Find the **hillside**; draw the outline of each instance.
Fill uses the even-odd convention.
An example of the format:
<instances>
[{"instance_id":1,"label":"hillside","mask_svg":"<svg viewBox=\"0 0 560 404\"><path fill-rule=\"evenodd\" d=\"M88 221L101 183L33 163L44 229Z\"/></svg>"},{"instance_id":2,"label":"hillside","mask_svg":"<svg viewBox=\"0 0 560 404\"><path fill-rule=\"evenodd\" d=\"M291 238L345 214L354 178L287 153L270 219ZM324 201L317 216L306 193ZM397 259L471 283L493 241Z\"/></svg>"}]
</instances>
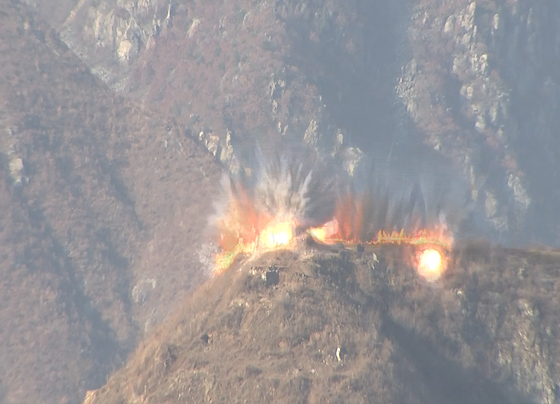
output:
<instances>
[{"instance_id":1,"label":"hillside","mask_svg":"<svg viewBox=\"0 0 560 404\"><path fill-rule=\"evenodd\" d=\"M558 370L556 363L560 348L557 315L559 308L558 252L509 250L477 243L459 245L450 260L450 269L439 284L427 284L405 262L410 247L380 247L360 253L347 249L306 246L295 250L269 253L252 262L239 261L233 268L202 286L177 312L175 318L142 343L124 367L113 375L105 387L88 395L84 403L250 403L263 402L286 403L555 403L558 398Z\"/></svg>"},{"instance_id":2,"label":"hillside","mask_svg":"<svg viewBox=\"0 0 560 404\"><path fill-rule=\"evenodd\" d=\"M558 112L560 96L560 37L558 25L560 6L555 0L479 1L458 0L290 1L255 2L246 0L216 3L197 0L186 3L171 1L147 1L137 6L135 0L87 0L78 3L59 30L62 39L78 54L97 76L119 93L132 98L191 127L205 145L225 163L235 165L232 149L270 138L285 137L302 140L326 154L344 145L387 160L408 152L407 158L431 159L429 150L453 160L471 183L471 195L489 230L486 235L509 245L530 242L559 245L560 218L556 208L559 202Z\"/></svg>"},{"instance_id":3,"label":"hillside","mask_svg":"<svg viewBox=\"0 0 560 404\"><path fill-rule=\"evenodd\" d=\"M557 301L558 267L553 253L497 248L491 244L560 246L559 188L560 4L557 0L303 0L299 1L55 0L0 0L0 325L0 402L79 403L88 389L108 400L133 397L174 402L175 393L218 402L224 391L242 391L239 400L253 400L249 386L268 400L321 400L322 394L365 401L370 387L381 401L446 402L457 389L468 403L483 400L550 403L558 401ZM389 265L393 252L370 275L366 258L322 251L300 256L280 271L280 285L265 290L246 267L213 280L198 293L199 305L188 296L211 274L213 246L206 230L217 197L221 169L250 165L255 143L293 145L332 160L345 171L340 177L350 178L371 162L388 162L419 175L419 183L462 176L473 212L469 235L487 238L440 288L424 288L408 270ZM284 324L283 335L271 328L254 335L249 310L265 323L264 307L271 307L269 326ZM170 328L189 321L184 313L198 313L202 326L180 335ZM357 335L340 334L320 312L332 305L328 315ZM221 356L230 361L231 376L211 364ZM164 369L151 369L148 357L160 351ZM193 388L191 393L174 390L172 375ZM240 314L229 304L234 300L254 302ZM348 358L339 362L333 350L343 344ZM348 280L346 287L333 288L330 276ZM430 175L415 172L417 166L431 166ZM202 373L188 373L194 359ZM309 305L311 326L301 315ZM138 382L125 388L124 376ZM160 330L160 325L171 316L177 317ZM108 387L98 390L115 371ZM371 333L377 344L365 344ZM225 343L237 344L230 354ZM234 354L244 359L235 365Z\"/></svg>"},{"instance_id":4,"label":"hillside","mask_svg":"<svg viewBox=\"0 0 560 404\"><path fill-rule=\"evenodd\" d=\"M0 377L3 402L80 402L86 389L102 386L107 375L120 364L150 326L161 321L178 301L205 278L196 255L199 228L204 228L209 196L219 171L211 155L185 134L185 130L165 118L149 112L116 95L90 73L87 68L58 38L56 34L25 6L16 2L2 1L0 20L0 166L2 184L0 194L0 323Z\"/></svg>"}]
</instances>

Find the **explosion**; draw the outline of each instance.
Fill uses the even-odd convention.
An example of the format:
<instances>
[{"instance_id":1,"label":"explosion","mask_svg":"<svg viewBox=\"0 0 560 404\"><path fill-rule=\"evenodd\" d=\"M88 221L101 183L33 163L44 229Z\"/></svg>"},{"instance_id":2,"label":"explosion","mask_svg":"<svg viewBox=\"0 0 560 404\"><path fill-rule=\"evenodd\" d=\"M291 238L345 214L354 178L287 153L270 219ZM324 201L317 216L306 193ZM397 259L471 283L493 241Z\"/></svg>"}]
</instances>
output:
<instances>
[{"instance_id":1,"label":"explosion","mask_svg":"<svg viewBox=\"0 0 560 404\"><path fill-rule=\"evenodd\" d=\"M327 244L343 242L370 244L409 244L414 245L435 244L449 249L453 243L453 234L464 217L464 204L461 197L461 188L444 176L424 172L412 174L397 167L380 166L375 169L369 165L351 179L339 197L332 220L317 228L313 228L308 233L318 241Z\"/></svg>"},{"instance_id":2,"label":"explosion","mask_svg":"<svg viewBox=\"0 0 560 404\"><path fill-rule=\"evenodd\" d=\"M240 254L255 255L277 249L294 248L297 240L296 234L313 225L324 223L332 212L335 196L333 189L333 181L323 175L326 171L319 159L306 156L281 157L276 155L271 158L265 158L261 151L257 149L257 160L256 175L253 176L244 171L237 175L224 175L222 179L223 194L216 206L216 215L211 218L211 225L217 231L222 252L216 256L215 273L220 273L227 269Z\"/></svg>"},{"instance_id":3,"label":"explosion","mask_svg":"<svg viewBox=\"0 0 560 404\"><path fill-rule=\"evenodd\" d=\"M266 158L259 152L257 156L258 164L255 177L244 172L236 176L224 176L222 183L224 193L212 222L219 235L222 252L216 256L215 274L226 270L239 254L255 255L271 250L296 247L299 234L306 233L319 243L351 245L360 244L391 244L415 246L419 255L412 260L420 276L430 281L436 280L445 270L447 253L452 249L454 232L466 215L461 186L438 172L431 173L422 172L416 176L393 167L379 166L374 170L370 164L356 170L343 187L336 188L332 175L326 174L324 161L306 156Z\"/></svg>"},{"instance_id":4,"label":"explosion","mask_svg":"<svg viewBox=\"0 0 560 404\"><path fill-rule=\"evenodd\" d=\"M374 238L367 240L362 240L353 238L347 239L337 237L341 235L338 229L338 220L335 218L321 227L309 229L308 234L317 242L324 244L334 244L338 243L347 244L369 244L373 245L388 244L394 244L399 245L403 244L412 245L437 245L449 250L453 243L452 235L442 230L420 230L411 235L407 235L404 230L388 232L384 230L379 230Z\"/></svg>"},{"instance_id":5,"label":"explosion","mask_svg":"<svg viewBox=\"0 0 560 404\"><path fill-rule=\"evenodd\" d=\"M467 207L467 200L462 183L436 164L412 172L396 167L380 164L375 168L370 163L357 172L342 192L334 212L334 217L322 226L308 230L309 235L319 242L325 244L352 244L373 245L390 244L414 246L421 255L410 260L421 276L431 281L436 280L445 268L447 255L454 243L454 235L466 217Z\"/></svg>"},{"instance_id":6,"label":"explosion","mask_svg":"<svg viewBox=\"0 0 560 404\"><path fill-rule=\"evenodd\" d=\"M276 219L272 223L267 225L260 234L259 240L262 244L263 248L267 250L289 246L292 242L294 238L294 230L297 225L295 221L287 219Z\"/></svg>"},{"instance_id":7,"label":"explosion","mask_svg":"<svg viewBox=\"0 0 560 404\"><path fill-rule=\"evenodd\" d=\"M216 273L220 273L227 269L233 262L238 255L243 254L253 255L273 250L292 247L295 240L294 234L297 223L294 219L288 218L277 218L272 220L261 228L257 227L253 227L254 231L254 236L247 239L240 238L234 247L227 249L225 247L232 244L223 242L221 245L223 252L216 255L216 265L214 271ZM222 241L226 240L225 235Z\"/></svg>"},{"instance_id":8,"label":"explosion","mask_svg":"<svg viewBox=\"0 0 560 404\"><path fill-rule=\"evenodd\" d=\"M341 243L344 245L355 244L370 245L393 244L400 245L404 244L418 247L420 251L410 260L413 267L417 270L418 274L430 282L436 281L445 272L447 265L447 254L451 249L453 242L452 235L445 231L435 231L421 230L412 235L406 235L403 228L400 232L394 231L390 233L383 230L379 230L376 236L371 240L364 242L357 240L347 240L335 238L340 234L338 224L338 220L335 218L321 227L309 229L308 233L316 242L327 244Z\"/></svg>"},{"instance_id":9,"label":"explosion","mask_svg":"<svg viewBox=\"0 0 560 404\"><path fill-rule=\"evenodd\" d=\"M430 282L432 282L440 278L445 271L447 265L445 257L437 249L427 248L418 253L416 266L418 274Z\"/></svg>"}]
</instances>

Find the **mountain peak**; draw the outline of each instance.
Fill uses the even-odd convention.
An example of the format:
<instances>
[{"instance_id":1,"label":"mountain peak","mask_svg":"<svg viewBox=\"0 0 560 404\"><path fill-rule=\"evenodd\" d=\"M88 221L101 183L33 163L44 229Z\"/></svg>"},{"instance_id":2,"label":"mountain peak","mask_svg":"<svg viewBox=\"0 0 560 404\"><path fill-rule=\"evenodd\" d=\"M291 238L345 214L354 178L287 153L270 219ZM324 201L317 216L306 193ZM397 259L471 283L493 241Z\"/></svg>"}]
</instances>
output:
<instances>
[{"instance_id":1,"label":"mountain peak","mask_svg":"<svg viewBox=\"0 0 560 404\"><path fill-rule=\"evenodd\" d=\"M551 257L493 247L482 253L478 245L470 243L458 246L450 258L450 271L437 283L428 283L405 263L414 246L366 246L365 250L303 247L296 251L269 252L252 261L242 257L227 271L204 284L186 303L177 316L140 347L124 368L116 372L105 387L91 394L91 403L268 402L283 403L364 402L461 403L529 403L536 395L553 393L553 369L545 352L558 348L558 343L547 336L545 330L553 324L553 319L544 313L553 309L552 301L532 301L521 297L546 270ZM539 367L543 382L525 378L527 361ZM519 268L513 264L525 261L536 263L532 274L519 275ZM506 261L512 263L501 271L496 264ZM518 298L510 301L503 294L517 294ZM517 377L517 383L505 385L510 377ZM520 335L510 338L514 328ZM503 360L507 351L511 361Z\"/></svg>"}]
</instances>

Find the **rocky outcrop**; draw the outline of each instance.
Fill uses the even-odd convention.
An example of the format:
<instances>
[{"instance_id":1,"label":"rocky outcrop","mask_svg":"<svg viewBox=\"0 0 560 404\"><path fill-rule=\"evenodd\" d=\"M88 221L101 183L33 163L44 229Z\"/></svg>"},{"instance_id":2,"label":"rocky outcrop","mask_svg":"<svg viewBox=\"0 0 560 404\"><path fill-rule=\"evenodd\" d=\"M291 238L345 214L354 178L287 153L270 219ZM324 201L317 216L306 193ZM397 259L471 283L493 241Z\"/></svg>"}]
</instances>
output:
<instances>
[{"instance_id":1,"label":"rocky outcrop","mask_svg":"<svg viewBox=\"0 0 560 404\"><path fill-rule=\"evenodd\" d=\"M557 67L560 56L558 31L555 27L560 15L560 9L555 2L514 1L502 5L492 1L426 2L415 4L408 33L412 57L406 65L397 87L399 95L407 111L430 145L460 162L470 177L475 197L501 240L512 242L526 241L529 235L542 242L558 242L555 229L558 217L548 214L553 204L548 196L558 180L554 174L559 161L553 150L557 150L557 142L552 134L557 124L555 111L559 94Z\"/></svg>"}]
</instances>

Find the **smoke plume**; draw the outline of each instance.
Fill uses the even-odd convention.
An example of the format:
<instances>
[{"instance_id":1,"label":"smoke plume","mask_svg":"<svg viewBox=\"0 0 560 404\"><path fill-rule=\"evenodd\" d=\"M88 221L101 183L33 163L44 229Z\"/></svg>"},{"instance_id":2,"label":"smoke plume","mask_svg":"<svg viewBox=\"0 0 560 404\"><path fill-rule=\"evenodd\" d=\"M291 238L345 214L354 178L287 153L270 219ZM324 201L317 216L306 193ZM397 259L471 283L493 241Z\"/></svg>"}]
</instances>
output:
<instances>
[{"instance_id":1,"label":"smoke plume","mask_svg":"<svg viewBox=\"0 0 560 404\"><path fill-rule=\"evenodd\" d=\"M302 147L298 149L293 148L286 152L268 149L264 151L259 148L256 149L254 162L249 168L241 169L237 174L225 173L221 181L221 193L215 204L215 214L210 219L210 224L220 235L222 248L230 248L241 239L245 241L255 240L264 227L273 219L282 218L295 224L295 231L302 231L308 228L321 225L332 217L336 202L337 175L331 159L319 157L311 151Z\"/></svg>"},{"instance_id":2,"label":"smoke plume","mask_svg":"<svg viewBox=\"0 0 560 404\"><path fill-rule=\"evenodd\" d=\"M395 162L391 164L381 159L366 158L356 168L342 189L335 215L340 227L338 237L347 240L366 242L375 238L379 231L390 232L396 231L411 235L423 230L442 232L452 238L459 233L469 216L471 206L467 183L454 171L452 166L441 161L426 161L415 164L410 162L402 163Z\"/></svg>"}]
</instances>

